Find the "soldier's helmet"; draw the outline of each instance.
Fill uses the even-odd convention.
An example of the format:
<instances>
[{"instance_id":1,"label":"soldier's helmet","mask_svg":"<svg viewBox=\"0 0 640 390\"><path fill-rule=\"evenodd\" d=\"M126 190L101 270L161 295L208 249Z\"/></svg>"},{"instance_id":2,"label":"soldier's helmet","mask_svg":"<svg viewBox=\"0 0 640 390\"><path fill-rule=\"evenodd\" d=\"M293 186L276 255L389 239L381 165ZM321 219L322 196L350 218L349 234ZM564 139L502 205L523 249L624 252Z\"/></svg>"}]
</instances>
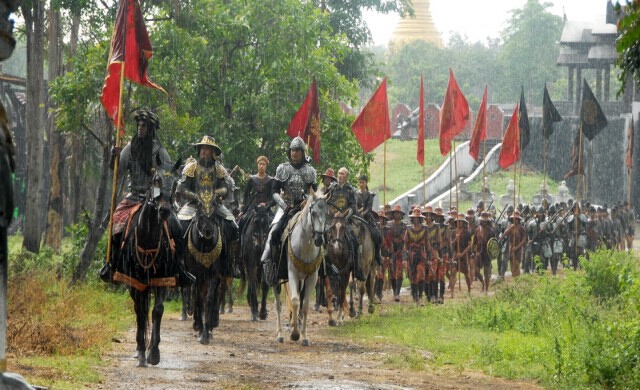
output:
<instances>
[{"instance_id":1,"label":"soldier's helmet","mask_svg":"<svg viewBox=\"0 0 640 390\"><path fill-rule=\"evenodd\" d=\"M508 205L506 211L508 213L513 213L514 211L514 206L512 205Z\"/></svg>"},{"instance_id":2,"label":"soldier's helmet","mask_svg":"<svg viewBox=\"0 0 640 390\"><path fill-rule=\"evenodd\" d=\"M485 206L483 201L481 200L479 200L476 205L476 209L480 209L480 208L484 209Z\"/></svg>"},{"instance_id":3,"label":"soldier's helmet","mask_svg":"<svg viewBox=\"0 0 640 390\"><path fill-rule=\"evenodd\" d=\"M287 154L290 161L291 159L291 151L295 149L297 150L301 150L303 153L303 161L308 161L305 154L306 146L305 142L304 141L301 137L297 136L291 141L289 149Z\"/></svg>"},{"instance_id":4,"label":"soldier's helmet","mask_svg":"<svg viewBox=\"0 0 640 390\"><path fill-rule=\"evenodd\" d=\"M536 210L536 213L540 214L544 214L545 212L545 210L543 206L541 205L542 206L538 206Z\"/></svg>"},{"instance_id":5,"label":"soldier's helmet","mask_svg":"<svg viewBox=\"0 0 640 390\"><path fill-rule=\"evenodd\" d=\"M555 214L556 212L556 208L555 204L553 204L549 206L549 214Z\"/></svg>"}]
</instances>

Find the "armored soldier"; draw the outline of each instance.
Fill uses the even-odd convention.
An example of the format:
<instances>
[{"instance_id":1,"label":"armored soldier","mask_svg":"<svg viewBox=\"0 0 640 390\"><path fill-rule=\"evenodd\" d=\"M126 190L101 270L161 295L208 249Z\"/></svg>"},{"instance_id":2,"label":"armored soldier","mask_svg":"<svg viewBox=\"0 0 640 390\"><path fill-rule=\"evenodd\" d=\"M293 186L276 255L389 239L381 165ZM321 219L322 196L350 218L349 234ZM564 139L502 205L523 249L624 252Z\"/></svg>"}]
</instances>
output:
<instances>
[{"instance_id":1,"label":"armored soldier","mask_svg":"<svg viewBox=\"0 0 640 390\"><path fill-rule=\"evenodd\" d=\"M545 210L543 206L538 206L535 210L535 214L534 218L528 221L526 231L527 231L528 241L527 246L530 246L530 251L526 254L524 270L526 274L534 271L534 260L536 256L538 256L542 264L540 265L541 269L546 269L548 266L551 255L552 255L550 246L548 240L548 223L545 222L546 216Z\"/></svg>"},{"instance_id":2,"label":"armored soldier","mask_svg":"<svg viewBox=\"0 0 640 390\"><path fill-rule=\"evenodd\" d=\"M500 278L504 278L507 268L509 264L509 240L501 239L500 242L500 247L501 251L497 261L498 269L498 274ZM504 211L505 215L499 216L499 220L497 222L497 227L498 233L501 238L509 225L509 219L514 211L514 205L508 205Z\"/></svg>"},{"instance_id":3,"label":"armored soldier","mask_svg":"<svg viewBox=\"0 0 640 390\"><path fill-rule=\"evenodd\" d=\"M272 197L276 204L278 209L273 220L271 229L261 258L262 264L268 264L272 259L272 245L279 245L281 233L292 215L301 210L303 204L310 189L317 190L316 177L316 172L307 160L305 154L305 144L301 137L296 137L291 141L288 153L289 162L282 163L277 167L275 179L272 186ZM273 258L279 263L280 257L278 251L275 251Z\"/></svg>"},{"instance_id":4,"label":"armored soldier","mask_svg":"<svg viewBox=\"0 0 640 390\"><path fill-rule=\"evenodd\" d=\"M233 196L234 183L219 160L221 151L213 137L205 135L200 141L194 144L198 158L184 167L181 178L178 183L177 190L184 202L178 213L178 217L185 231L200 207L207 214L215 213L223 223L223 229L225 240L230 246L230 264L225 265L230 269L222 268L231 275L233 262L237 256L239 235L238 227L235 221L235 217L223 202L231 200Z\"/></svg>"},{"instance_id":5,"label":"armored soldier","mask_svg":"<svg viewBox=\"0 0 640 390\"><path fill-rule=\"evenodd\" d=\"M564 252L565 239L567 232L564 216L564 209L557 210L555 205L549 205L549 214L557 217L550 219L548 228L549 236L549 243L551 247L552 253L550 261L552 274L556 276L558 265Z\"/></svg>"},{"instance_id":6,"label":"armored soldier","mask_svg":"<svg viewBox=\"0 0 640 390\"><path fill-rule=\"evenodd\" d=\"M120 270L119 258L123 232L130 214L135 211L142 202L159 165L169 170L173 165L167 152L161 144L157 137L157 132L160 126L158 117L152 112L145 110L140 110L135 113L135 119L137 126L137 130L131 142L121 149L117 148L112 148L111 165L112 169L119 155L119 164L117 194L122 190L124 180L128 178L129 191L117 206L113 214L112 231L111 265L115 265L114 270Z\"/></svg>"},{"instance_id":7,"label":"armored soldier","mask_svg":"<svg viewBox=\"0 0 640 390\"><path fill-rule=\"evenodd\" d=\"M403 265L402 263L404 255L404 236L408 226L401 220L405 214L397 203L390 212L392 220L389 225L391 247L391 283L394 294L394 300L398 302L403 279Z\"/></svg>"},{"instance_id":8,"label":"armored soldier","mask_svg":"<svg viewBox=\"0 0 640 390\"><path fill-rule=\"evenodd\" d=\"M362 251L356 233L354 223L352 217L357 214L357 205L354 188L348 181L348 177L349 171L344 166L338 170L338 178L337 182L331 184L327 191L329 208L329 213L333 215L338 212L342 214L350 212L347 222L347 231L349 239L349 246L351 255L353 259L354 269L354 276L360 280L366 280L366 276L362 271L360 267L359 255Z\"/></svg>"},{"instance_id":9,"label":"armored soldier","mask_svg":"<svg viewBox=\"0 0 640 390\"><path fill-rule=\"evenodd\" d=\"M367 227L370 231L374 246L375 259L378 266L382 267L382 260L380 254L383 238L381 232L376 224L376 219L377 215L373 210L373 202L375 194L369 191L367 183L368 183L368 178L365 174L359 176L358 189L355 193L357 214L368 223Z\"/></svg>"},{"instance_id":10,"label":"armored soldier","mask_svg":"<svg viewBox=\"0 0 640 390\"><path fill-rule=\"evenodd\" d=\"M635 233L635 226L636 220L634 208L630 206L628 202L624 200L623 205L624 212L622 213L625 217L627 230L625 235L627 251L631 251L633 247L633 240Z\"/></svg>"},{"instance_id":11,"label":"armored soldier","mask_svg":"<svg viewBox=\"0 0 640 390\"><path fill-rule=\"evenodd\" d=\"M444 304L445 279L447 268L447 262L449 259L450 251L450 238L448 230L448 224L446 223L442 208L436 207L434 210L434 215L435 223L438 225L440 245L438 249L438 258L436 274L436 280L433 293L436 295L436 303L440 304Z\"/></svg>"},{"instance_id":12,"label":"armored soldier","mask_svg":"<svg viewBox=\"0 0 640 390\"><path fill-rule=\"evenodd\" d=\"M581 213L579 204L575 201L571 210L572 215L567 218L567 225L569 238L568 253L575 271L579 265L579 256L583 255L587 244L586 231L587 221L587 217Z\"/></svg>"},{"instance_id":13,"label":"armored soldier","mask_svg":"<svg viewBox=\"0 0 640 390\"><path fill-rule=\"evenodd\" d=\"M382 262L382 266L377 268L374 288L374 292L380 303L382 302L383 294L384 276L389 266L389 257L390 259L389 246L390 242L387 241L388 231L387 222L388 224L388 218L381 209L377 214L377 226L381 233L383 238L383 241L381 249Z\"/></svg>"},{"instance_id":14,"label":"armored soldier","mask_svg":"<svg viewBox=\"0 0 640 390\"><path fill-rule=\"evenodd\" d=\"M587 235L587 257L591 251L592 252L596 251L600 243L600 240L602 236L602 227L599 219L597 213L597 208L592 205L589 208L589 216L587 220L586 237Z\"/></svg>"},{"instance_id":15,"label":"armored soldier","mask_svg":"<svg viewBox=\"0 0 640 390\"><path fill-rule=\"evenodd\" d=\"M404 249L407 254L407 258L406 267L408 276L410 280L412 298L417 305L420 305L425 288L426 267L429 260L427 253L430 251L428 231L423 224L424 218L419 207L416 207L410 215L412 225L406 230L404 238Z\"/></svg>"}]
</instances>

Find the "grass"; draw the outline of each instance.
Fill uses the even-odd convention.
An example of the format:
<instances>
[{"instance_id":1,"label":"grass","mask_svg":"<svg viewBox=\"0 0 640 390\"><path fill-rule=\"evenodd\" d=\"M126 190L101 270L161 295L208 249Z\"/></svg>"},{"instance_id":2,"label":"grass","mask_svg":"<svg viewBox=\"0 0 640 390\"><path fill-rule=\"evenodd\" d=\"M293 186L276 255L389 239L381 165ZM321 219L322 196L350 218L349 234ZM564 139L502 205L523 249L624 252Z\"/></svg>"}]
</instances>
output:
<instances>
[{"instance_id":1,"label":"grass","mask_svg":"<svg viewBox=\"0 0 640 390\"><path fill-rule=\"evenodd\" d=\"M371 177L369 185L370 190L377 193L382 203L384 198L386 203L410 189L423 180L422 169L416 158L417 152L417 140L404 141L396 139L391 139L386 142L386 196L384 192L384 144L374 150L375 157L370 167L370 173ZM426 139L425 144L425 165L426 177L430 176L446 159L440 153L438 139Z\"/></svg>"}]
</instances>

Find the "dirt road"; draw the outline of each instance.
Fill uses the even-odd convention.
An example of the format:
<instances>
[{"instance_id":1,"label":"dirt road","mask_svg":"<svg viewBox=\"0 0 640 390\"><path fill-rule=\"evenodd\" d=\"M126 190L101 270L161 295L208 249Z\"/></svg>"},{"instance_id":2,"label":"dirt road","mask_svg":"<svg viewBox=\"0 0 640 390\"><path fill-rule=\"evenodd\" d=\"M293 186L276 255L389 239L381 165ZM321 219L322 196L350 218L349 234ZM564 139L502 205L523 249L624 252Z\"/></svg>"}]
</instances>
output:
<instances>
[{"instance_id":1,"label":"dirt road","mask_svg":"<svg viewBox=\"0 0 640 390\"><path fill-rule=\"evenodd\" d=\"M487 389L516 388L527 389L538 388L535 384L503 380L468 370L461 373L456 369L441 369L431 372L393 369L385 363L389 356L402 354L402 347L390 346L377 341L368 345L358 345L351 340L337 337L327 332L327 313L311 313L308 334L312 346L304 347L298 342L289 341L287 335L283 344L275 342L276 323L273 301L269 305L270 315L267 321L251 322L248 308L243 302L234 306L234 313L221 315L220 328L214 330L212 342L209 346L198 344L190 322L180 322L176 314L166 315L162 322L161 363L147 368L137 368L133 355L135 348L135 333L133 328L129 330L111 352L105 356L105 367L100 369L104 377L103 383L92 387L99 389L262 389L292 388L297 389ZM403 295L401 303L392 303L388 297L375 309L383 310L394 304L410 305L409 296ZM423 351L426 360L430 357L429 351Z\"/></svg>"}]
</instances>

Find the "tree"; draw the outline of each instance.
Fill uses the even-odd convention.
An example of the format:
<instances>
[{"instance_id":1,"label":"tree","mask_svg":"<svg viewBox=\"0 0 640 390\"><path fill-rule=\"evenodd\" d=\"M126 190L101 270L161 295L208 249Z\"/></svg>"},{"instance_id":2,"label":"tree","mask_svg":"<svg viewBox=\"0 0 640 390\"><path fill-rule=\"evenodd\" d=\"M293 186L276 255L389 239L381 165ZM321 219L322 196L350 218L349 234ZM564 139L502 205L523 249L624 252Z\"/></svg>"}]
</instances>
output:
<instances>
[{"instance_id":1,"label":"tree","mask_svg":"<svg viewBox=\"0 0 640 390\"><path fill-rule=\"evenodd\" d=\"M27 163L26 210L23 233L24 234L23 249L35 253L39 252L42 229L42 212L44 205L44 137L46 106L46 93L44 79L44 54L45 0L23 0L20 9L25 21L27 40L27 85L26 90L28 98L26 103Z\"/></svg>"},{"instance_id":2,"label":"tree","mask_svg":"<svg viewBox=\"0 0 640 390\"><path fill-rule=\"evenodd\" d=\"M617 63L622 72L617 76L620 83L620 87L618 91L618 97L622 94L627 86L627 82L630 78L634 79L636 83L640 83L640 3L637 1L626 1L623 7L618 1L615 6L615 10L619 18L617 26L620 35L617 41L617 50L619 54L619 58Z\"/></svg>"}]
</instances>

